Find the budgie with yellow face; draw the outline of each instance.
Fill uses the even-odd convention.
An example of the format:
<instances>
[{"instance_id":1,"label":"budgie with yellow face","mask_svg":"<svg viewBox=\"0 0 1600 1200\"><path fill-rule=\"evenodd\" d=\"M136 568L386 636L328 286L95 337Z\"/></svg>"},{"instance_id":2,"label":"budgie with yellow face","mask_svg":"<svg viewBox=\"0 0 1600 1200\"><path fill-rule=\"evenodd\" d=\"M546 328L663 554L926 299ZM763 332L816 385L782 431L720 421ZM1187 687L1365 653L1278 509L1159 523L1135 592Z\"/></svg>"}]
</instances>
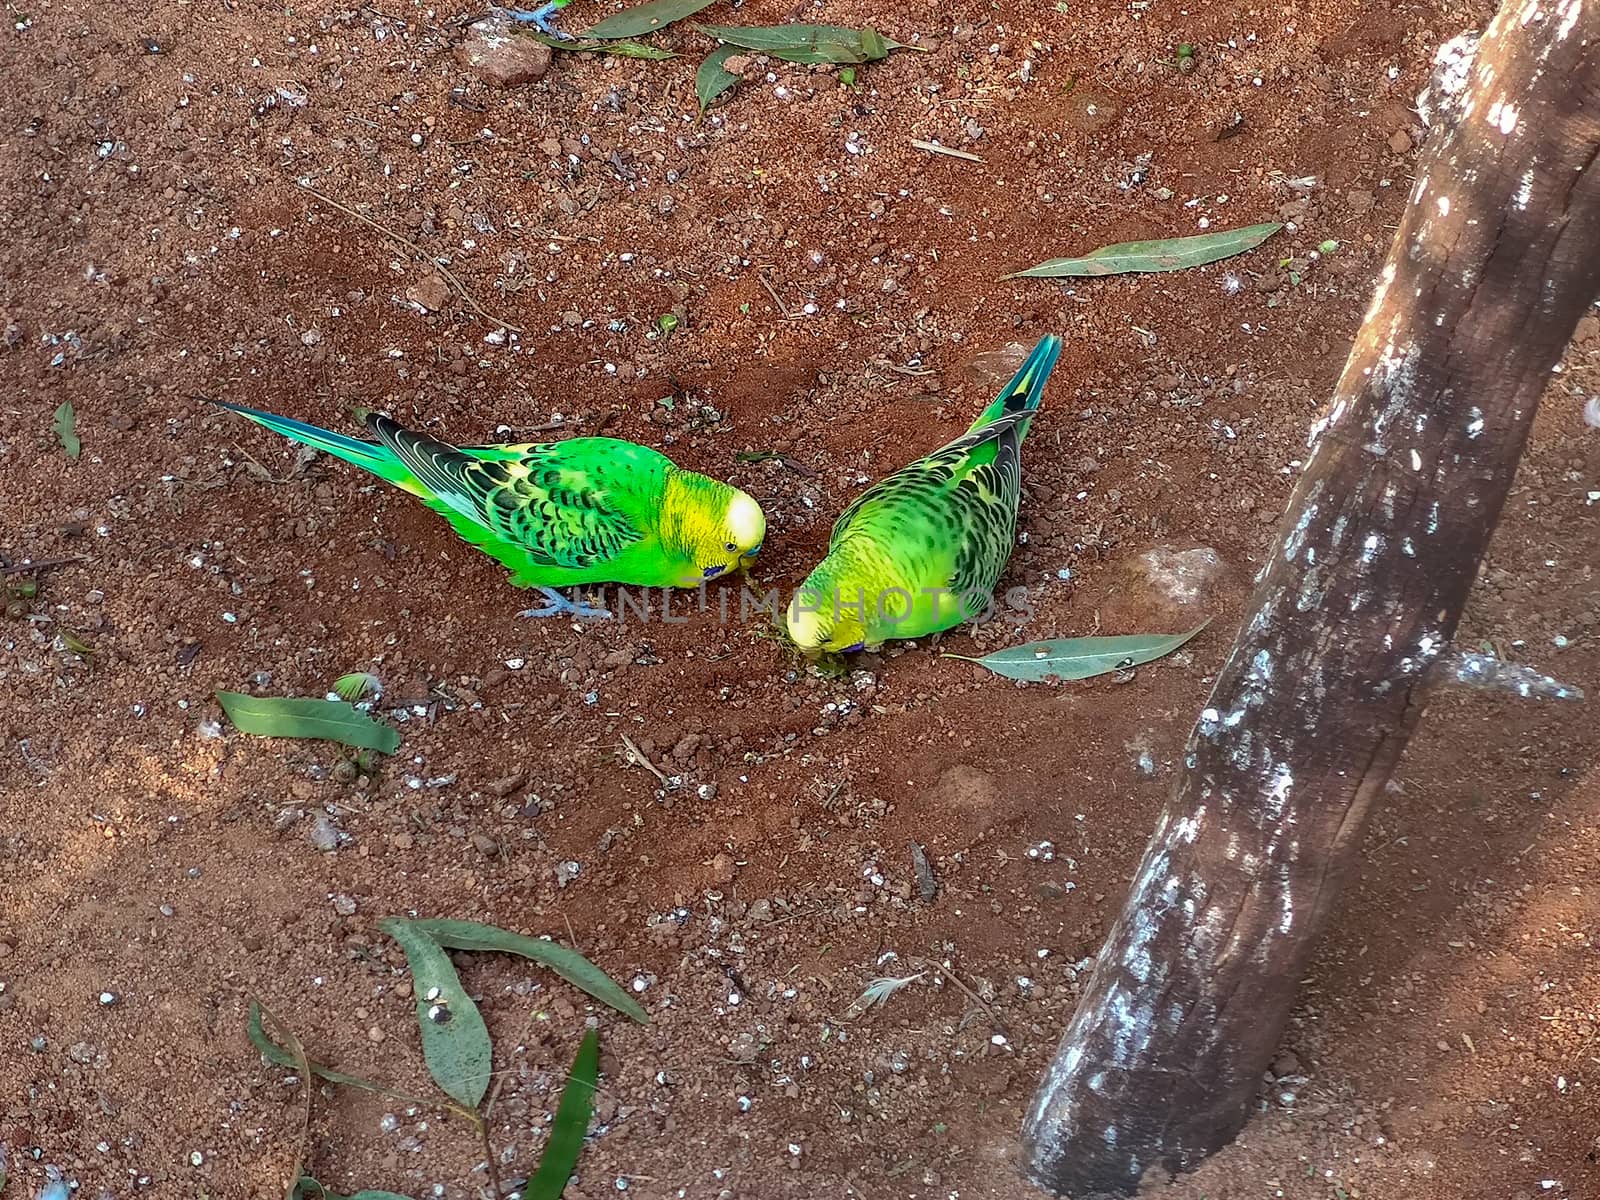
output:
<instances>
[{"instance_id":1,"label":"budgie with yellow face","mask_svg":"<svg viewBox=\"0 0 1600 1200\"><path fill-rule=\"evenodd\" d=\"M553 589L572 585L612 583L645 587L692 587L753 563L765 537L765 516L754 498L735 487L680 468L656 450L615 438L583 437L552 443L458 447L407 429L382 414L357 412L376 441L359 441L296 420L219 401L211 401L273 431L354 464L418 498L448 521L460 536L507 566L514 586L540 588L548 603L520 616L607 616L606 611L574 604Z\"/></svg>"},{"instance_id":2,"label":"budgie with yellow face","mask_svg":"<svg viewBox=\"0 0 1600 1200\"><path fill-rule=\"evenodd\" d=\"M802 651L850 653L893 639L915 638L950 628L985 612L1013 547L1020 496L1020 447L1061 349L1059 337L1043 337L1002 393L959 439L883 479L856 499L833 526L827 555L797 591L786 615L789 636Z\"/></svg>"}]
</instances>

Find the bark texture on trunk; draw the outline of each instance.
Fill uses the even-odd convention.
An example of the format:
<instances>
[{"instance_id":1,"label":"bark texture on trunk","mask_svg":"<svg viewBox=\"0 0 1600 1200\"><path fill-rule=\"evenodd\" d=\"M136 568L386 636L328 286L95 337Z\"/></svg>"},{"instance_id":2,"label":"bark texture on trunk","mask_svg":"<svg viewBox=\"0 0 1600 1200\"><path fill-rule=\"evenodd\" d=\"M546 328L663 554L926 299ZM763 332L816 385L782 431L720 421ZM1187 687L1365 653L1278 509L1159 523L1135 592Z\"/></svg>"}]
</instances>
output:
<instances>
[{"instance_id":1,"label":"bark texture on trunk","mask_svg":"<svg viewBox=\"0 0 1600 1200\"><path fill-rule=\"evenodd\" d=\"M1453 125L1434 129L1385 269L1282 525L1244 625L1187 745L1185 765L1082 1000L1024 1122L1027 1168L1038 1184L1074 1199L1132 1193L1148 1171L1187 1169L1234 1138L1250 1113L1321 929L1352 869L1371 801L1383 788L1422 711L1429 669L1449 643L1505 499L1543 388L1600 280L1600 4L1592 0L1510 0L1484 35Z\"/></svg>"}]
</instances>

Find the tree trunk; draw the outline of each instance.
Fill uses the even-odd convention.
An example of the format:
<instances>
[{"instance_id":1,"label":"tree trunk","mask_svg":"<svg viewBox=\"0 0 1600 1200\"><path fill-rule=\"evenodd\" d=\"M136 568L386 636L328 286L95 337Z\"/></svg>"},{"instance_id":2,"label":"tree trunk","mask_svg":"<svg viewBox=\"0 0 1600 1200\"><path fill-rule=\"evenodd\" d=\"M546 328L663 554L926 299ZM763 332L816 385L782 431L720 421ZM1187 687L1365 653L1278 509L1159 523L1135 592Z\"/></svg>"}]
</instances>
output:
<instances>
[{"instance_id":1,"label":"tree trunk","mask_svg":"<svg viewBox=\"0 0 1600 1200\"><path fill-rule=\"evenodd\" d=\"M1188 1169L1235 1137L1253 1106L1322 927L1354 865L1370 804L1383 788L1422 712L1430 668L1449 643L1510 486L1542 389L1600 279L1600 5L1590 0L1508 0L1481 41L1456 122L1433 132L1377 292L1367 313L1233 650L1189 739L1184 766L1121 912L1024 1124L1028 1170L1043 1187L1076 1198L1131 1194L1147 1171Z\"/></svg>"}]
</instances>

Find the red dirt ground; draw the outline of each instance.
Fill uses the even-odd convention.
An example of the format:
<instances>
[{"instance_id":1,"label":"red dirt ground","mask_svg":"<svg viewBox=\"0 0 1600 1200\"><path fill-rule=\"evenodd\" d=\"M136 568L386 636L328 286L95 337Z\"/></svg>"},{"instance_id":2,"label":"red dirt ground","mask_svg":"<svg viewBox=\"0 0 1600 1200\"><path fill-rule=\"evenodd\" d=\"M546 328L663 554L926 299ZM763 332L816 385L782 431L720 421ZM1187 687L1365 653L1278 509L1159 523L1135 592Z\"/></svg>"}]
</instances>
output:
<instances>
[{"instance_id":1,"label":"red dirt ground","mask_svg":"<svg viewBox=\"0 0 1600 1200\"><path fill-rule=\"evenodd\" d=\"M55 1165L91 1196L238 1197L282 1194L302 1095L244 1039L250 994L292 1020L316 1057L426 1092L403 959L376 922L396 912L483 920L576 943L620 981L643 980L652 1026L631 1027L525 962L460 955L508 1072L492 1124L507 1181L531 1171L587 1013L604 1027L599 1120L567 1196L975 1198L1034 1195L1013 1171L1019 1119L1138 858L1387 247L1422 131L1409 109L1437 43L1486 19L1484 4L1211 5L1195 16L1171 4L714 6L710 21L868 23L933 53L898 52L842 85L836 72L753 62L745 85L696 124L692 74L709 42L685 27L657 39L686 53L669 63L561 53L540 82L490 89L452 54L467 9L83 4L9 5L0 107L5 239L0 259L0 550L12 560L74 555L0 631L0 1130L16 1195L32 1196ZM1258 1114L1236 1144L1163 1193L1178 1200L1600 1196L1597 731L1582 711L1452 692L1439 696L1367 841L1363 875L1326 940ZM1019 688L918 644L824 678L758 625L522 622L503 573L413 501L192 400L202 392L346 429L355 403L466 442L540 425L635 438L755 493L772 521L761 581L791 587L818 557L831 519L866 482L957 433L993 390L974 357L1057 330L1069 344L1026 452L1025 534L1007 576L1036 609L944 640L962 653L1044 635L1171 629L1179 619L1134 569L1151 546L1214 546L1229 568L1196 606L1218 618L1190 647L1128 680ZM1600 386L1600 319L1588 318L1548 399L1464 633L1591 690L1600 685L1594 577L1600 446L1579 413ZM467 1198L486 1181L471 1134L438 1112L326 1088L318 1094L309 1161L329 1187ZM382 676L404 744L365 784L335 781L332 746L249 739L218 720L217 688L313 696L357 668ZM1045 257L1281 217L1294 225L1250 256L1187 273L1062 284L996 278ZM447 260L487 320L411 252L304 189L302 182ZM870 978L913 973L943 963L866 1016L842 1019ZM83 457L68 460L50 430L59 403L75 404ZM921 899L906 846L926 844L941 890ZM939 139L986 161L930 156L909 141ZM678 788L626 761L626 734ZM606 11L582 1L563 14L578 29ZM1175 70L1178 43L1197 46L1197 71Z\"/></svg>"}]
</instances>

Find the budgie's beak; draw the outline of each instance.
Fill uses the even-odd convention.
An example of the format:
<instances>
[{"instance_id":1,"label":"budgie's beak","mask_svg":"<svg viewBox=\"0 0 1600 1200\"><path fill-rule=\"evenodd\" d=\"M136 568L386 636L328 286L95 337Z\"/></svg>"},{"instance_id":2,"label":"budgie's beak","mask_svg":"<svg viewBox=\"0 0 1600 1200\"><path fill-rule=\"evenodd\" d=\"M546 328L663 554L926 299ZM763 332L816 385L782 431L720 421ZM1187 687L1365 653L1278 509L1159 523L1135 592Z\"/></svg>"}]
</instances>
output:
<instances>
[{"instance_id":1,"label":"budgie's beak","mask_svg":"<svg viewBox=\"0 0 1600 1200\"><path fill-rule=\"evenodd\" d=\"M755 564L756 559L762 547L758 545L743 553L737 564L737 570L742 578L746 580L750 579L750 574Z\"/></svg>"}]
</instances>

